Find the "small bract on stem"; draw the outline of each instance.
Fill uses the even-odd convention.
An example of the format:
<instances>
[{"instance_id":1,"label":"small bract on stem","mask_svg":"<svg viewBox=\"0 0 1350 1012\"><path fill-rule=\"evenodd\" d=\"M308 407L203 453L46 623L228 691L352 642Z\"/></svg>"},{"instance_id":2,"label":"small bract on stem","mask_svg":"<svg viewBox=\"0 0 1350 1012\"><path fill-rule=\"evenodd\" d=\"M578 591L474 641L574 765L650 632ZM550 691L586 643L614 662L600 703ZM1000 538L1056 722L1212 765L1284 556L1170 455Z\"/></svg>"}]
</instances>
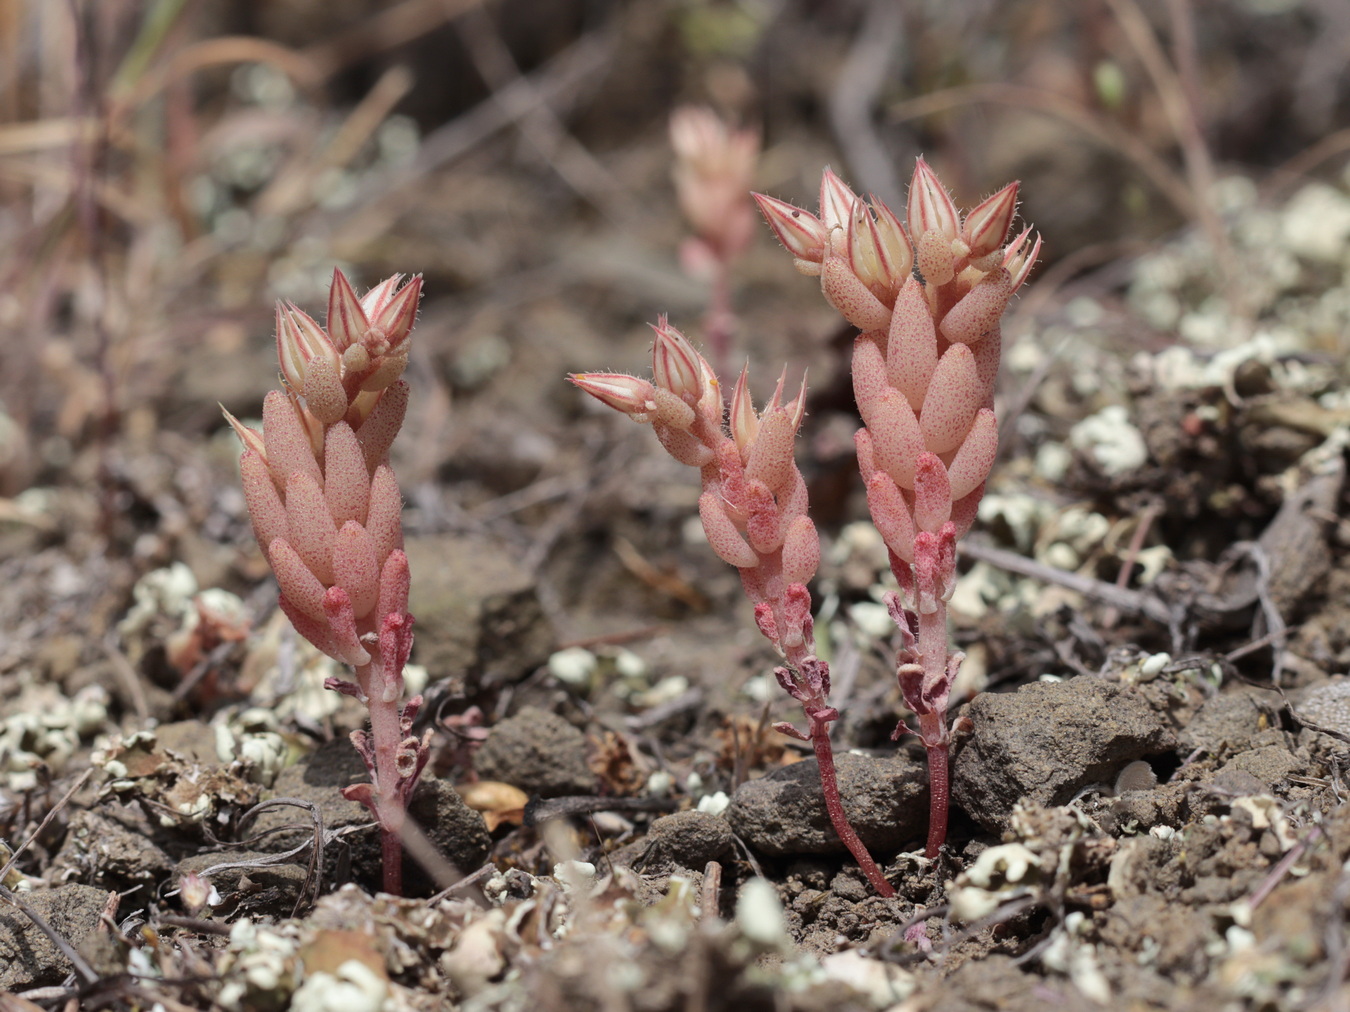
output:
<instances>
[{"instance_id":1,"label":"small bract on stem","mask_svg":"<svg viewBox=\"0 0 1350 1012\"><path fill-rule=\"evenodd\" d=\"M429 756L429 734L420 740L410 733L422 697L403 702L403 670L411 651L413 618L407 611L410 581L401 528L402 495L389 464L389 450L404 420L409 386L399 378L405 368L421 290L420 277L400 286L401 276L390 277L359 299L341 271L334 272L325 328L295 306L277 304L276 347L285 388L265 396L261 434L225 414L245 446L241 459L243 486L257 541L267 556L280 587L280 606L299 633L325 654L354 668L355 681L328 678L327 687L358 699L369 707L371 729L353 732L352 739L370 774L371 782L343 788L343 794L369 808L380 826L385 892L401 895L402 834L408 802Z\"/></svg>"},{"instance_id":2,"label":"small bract on stem","mask_svg":"<svg viewBox=\"0 0 1350 1012\"><path fill-rule=\"evenodd\" d=\"M1012 182L962 216L932 169L920 157L908 192L907 229L881 200L864 201L827 168L822 177L818 216L771 197L756 194L760 209L801 273L820 277L823 296L862 333L855 339L852 363L854 394L864 425L855 440L870 513L889 550L890 564L905 597L888 594L887 606L900 631L897 676L905 703L918 719L914 729L902 722L895 733L916 733L928 752L931 806L926 855L936 857L946 839L949 803L948 752L951 734L946 715L951 688L964 654L949 652L946 606L956 583L955 543L971 526L997 451L997 423L992 408L1001 347L1000 319L1011 297L1024 283L1039 254L1042 243L1027 230L1009 242L1019 185Z\"/></svg>"},{"instance_id":3,"label":"small bract on stem","mask_svg":"<svg viewBox=\"0 0 1350 1012\"><path fill-rule=\"evenodd\" d=\"M826 806L837 835L852 854L877 892L889 898L894 892L847 819L838 788L828 728L839 712L828 704L829 665L815 656L810 594L807 587L819 564L820 545L814 524L807 515L807 488L793 457L795 438L804 414L805 382L794 399L784 401L784 376L766 406L756 413L749 394L747 369L742 371L725 412L719 380L709 363L663 318L655 328L652 380L612 373L573 374L570 381L606 404L652 426L659 441L677 461L699 468L703 490L699 502L700 517L711 548L725 561L738 569L744 590L754 606L755 623L786 662L774 671L779 684L801 705L808 724L805 732L785 722L774 726L782 732L811 743L817 759Z\"/></svg>"}]
</instances>

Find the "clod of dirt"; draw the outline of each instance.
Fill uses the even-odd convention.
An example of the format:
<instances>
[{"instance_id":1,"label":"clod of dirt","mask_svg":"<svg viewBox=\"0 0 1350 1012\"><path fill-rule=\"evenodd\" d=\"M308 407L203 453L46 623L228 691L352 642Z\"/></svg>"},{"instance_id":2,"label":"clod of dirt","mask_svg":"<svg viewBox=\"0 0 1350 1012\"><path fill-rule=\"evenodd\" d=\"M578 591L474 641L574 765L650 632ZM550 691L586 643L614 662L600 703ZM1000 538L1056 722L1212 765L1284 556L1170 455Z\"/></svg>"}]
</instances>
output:
<instances>
[{"instance_id":1,"label":"clod of dirt","mask_svg":"<svg viewBox=\"0 0 1350 1012\"><path fill-rule=\"evenodd\" d=\"M1024 797L1049 808L1067 803L1080 789L1093 784L1111 784L1126 763L1171 751L1177 744L1161 718L1133 688L1091 677L1079 677L1063 682L1037 682L1009 694L986 693L978 696L965 712L975 726L972 733L960 739L954 756L952 794L956 803L984 828L994 833L1003 831L1016 803Z\"/></svg>"},{"instance_id":2,"label":"clod of dirt","mask_svg":"<svg viewBox=\"0 0 1350 1012\"><path fill-rule=\"evenodd\" d=\"M1335 677L1324 683L1291 694L1298 715L1320 725L1345 734L1350 734L1350 679Z\"/></svg>"},{"instance_id":3,"label":"clod of dirt","mask_svg":"<svg viewBox=\"0 0 1350 1012\"><path fill-rule=\"evenodd\" d=\"M363 763L349 742L340 739L323 745L307 758L280 773L271 795L277 798L293 798L313 804L322 818L324 831L372 823L372 818L367 808L340 795L340 788L369 779ZM423 776L408 810L440 854L460 871L468 874L484 864L492 844L481 814L468 808L449 783ZM343 837L342 843L327 847L324 876L330 882L346 862L340 852L348 846L353 878L372 888L379 888L381 868L378 833L372 824L364 831ZM286 827L291 831L267 837L257 845L276 852L292 848L313 832L313 819L305 809L283 805L263 811L249 828L251 833ZM430 891L431 883L414 860L405 860L405 890L409 896Z\"/></svg>"},{"instance_id":4,"label":"clod of dirt","mask_svg":"<svg viewBox=\"0 0 1350 1012\"><path fill-rule=\"evenodd\" d=\"M639 851L635 856L637 864L643 872L665 871L680 868L702 871L708 862L721 859L729 853L734 844L732 829L725 819L720 816L691 809L656 819L651 825Z\"/></svg>"},{"instance_id":5,"label":"clod of dirt","mask_svg":"<svg viewBox=\"0 0 1350 1012\"><path fill-rule=\"evenodd\" d=\"M725 816L735 833L758 852L772 856L837 852L845 850L834 831L824 802L816 760L811 758L774 771L763 778L743 783L736 791ZM902 753L884 759L844 753L835 756L839 788L848 818L866 847L881 852L894 852L922 834L926 825L929 793L926 767Z\"/></svg>"},{"instance_id":6,"label":"clod of dirt","mask_svg":"<svg viewBox=\"0 0 1350 1012\"><path fill-rule=\"evenodd\" d=\"M59 984L73 969L69 961L25 913L8 904L0 904L0 991ZM84 885L68 885L51 890L22 894L21 900L58 933L78 949L99 925L99 917L107 902L107 891Z\"/></svg>"},{"instance_id":7,"label":"clod of dirt","mask_svg":"<svg viewBox=\"0 0 1350 1012\"><path fill-rule=\"evenodd\" d=\"M525 707L513 716L493 726L487 740L474 755L474 766L481 778L515 785L531 795L547 797L595 793L596 777L586 764L586 740L584 734L559 716L534 707Z\"/></svg>"},{"instance_id":8,"label":"clod of dirt","mask_svg":"<svg viewBox=\"0 0 1350 1012\"><path fill-rule=\"evenodd\" d=\"M65 839L54 861L56 881L80 883L123 892L139 887L151 886L172 869L173 862L163 850L148 838L153 831L143 814L128 805L113 817L95 810L78 809L73 812Z\"/></svg>"},{"instance_id":9,"label":"clod of dirt","mask_svg":"<svg viewBox=\"0 0 1350 1012\"><path fill-rule=\"evenodd\" d=\"M1279 706L1279 697L1273 691L1248 687L1242 687L1210 697L1178 733L1179 744L1186 753L1201 748L1207 753L1226 755L1252 748L1253 739L1272 723Z\"/></svg>"},{"instance_id":10,"label":"clod of dirt","mask_svg":"<svg viewBox=\"0 0 1350 1012\"><path fill-rule=\"evenodd\" d=\"M511 681L543 662L555 647L555 636L538 600L535 579L515 561L509 551L476 538L445 535L408 539L406 552L419 563L412 568L409 610L417 618L415 660L427 668L434 679L453 674L492 680Z\"/></svg>"},{"instance_id":11,"label":"clod of dirt","mask_svg":"<svg viewBox=\"0 0 1350 1012\"><path fill-rule=\"evenodd\" d=\"M309 877L308 869L298 863L264 863L273 856L264 852L242 850L216 851L194 855L180 862L175 872L175 880L189 873L205 875L221 896L231 915L284 917L290 914Z\"/></svg>"}]
</instances>

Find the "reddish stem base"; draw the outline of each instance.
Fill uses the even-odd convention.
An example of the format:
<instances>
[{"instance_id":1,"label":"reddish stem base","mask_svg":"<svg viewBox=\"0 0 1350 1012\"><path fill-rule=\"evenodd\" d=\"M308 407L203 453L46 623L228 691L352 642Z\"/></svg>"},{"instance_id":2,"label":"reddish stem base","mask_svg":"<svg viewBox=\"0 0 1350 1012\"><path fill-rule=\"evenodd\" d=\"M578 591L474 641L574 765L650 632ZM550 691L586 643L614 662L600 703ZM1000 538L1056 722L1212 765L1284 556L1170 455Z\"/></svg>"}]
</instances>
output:
<instances>
[{"instance_id":1,"label":"reddish stem base","mask_svg":"<svg viewBox=\"0 0 1350 1012\"><path fill-rule=\"evenodd\" d=\"M925 852L925 856L930 859L936 858L945 842L947 834L950 792L948 762L948 746L945 742L926 746L930 788L930 823Z\"/></svg>"},{"instance_id":2,"label":"reddish stem base","mask_svg":"<svg viewBox=\"0 0 1350 1012\"><path fill-rule=\"evenodd\" d=\"M894 897L894 891L849 822L844 811L838 786L827 722L812 720L812 744L817 758L823 792L828 813L836 833L857 862L873 888L884 898Z\"/></svg>"}]
</instances>

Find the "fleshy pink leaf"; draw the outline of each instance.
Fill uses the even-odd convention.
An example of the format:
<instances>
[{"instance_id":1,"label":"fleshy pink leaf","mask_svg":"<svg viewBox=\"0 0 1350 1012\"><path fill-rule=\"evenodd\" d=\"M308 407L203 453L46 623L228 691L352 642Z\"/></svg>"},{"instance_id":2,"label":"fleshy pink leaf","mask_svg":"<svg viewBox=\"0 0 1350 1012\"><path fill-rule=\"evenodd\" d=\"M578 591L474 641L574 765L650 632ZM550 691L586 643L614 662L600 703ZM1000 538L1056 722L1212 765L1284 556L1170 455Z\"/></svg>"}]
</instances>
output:
<instances>
[{"instance_id":1,"label":"fleshy pink leaf","mask_svg":"<svg viewBox=\"0 0 1350 1012\"><path fill-rule=\"evenodd\" d=\"M396 478L388 465L381 464L376 470L370 484L369 510L365 526L375 545L377 556L383 563L393 551L403 548L403 539L401 527L402 497Z\"/></svg>"},{"instance_id":2,"label":"fleshy pink leaf","mask_svg":"<svg viewBox=\"0 0 1350 1012\"><path fill-rule=\"evenodd\" d=\"M936 454L946 453L959 446L967 433L981 404L982 391L978 379L975 359L970 346L954 342L944 353L933 373L919 418L919 423L926 448Z\"/></svg>"},{"instance_id":3,"label":"fleshy pink leaf","mask_svg":"<svg viewBox=\"0 0 1350 1012\"><path fill-rule=\"evenodd\" d=\"M406 554L400 549L392 552L384 563L380 573L379 592L376 610L381 620L390 615L406 615L410 590L410 573Z\"/></svg>"},{"instance_id":4,"label":"fleshy pink leaf","mask_svg":"<svg viewBox=\"0 0 1350 1012\"><path fill-rule=\"evenodd\" d=\"M821 277L822 291L827 301L843 315L848 322L864 331L886 329L890 324L891 312L852 271L843 257L830 255L824 260Z\"/></svg>"},{"instance_id":5,"label":"fleshy pink leaf","mask_svg":"<svg viewBox=\"0 0 1350 1012\"><path fill-rule=\"evenodd\" d=\"M760 420L758 432L745 469L746 479L762 481L775 494L785 487L795 466L794 459L795 432L790 415L783 407L766 410Z\"/></svg>"},{"instance_id":6,"label":"fleshy pink leaf","mask_svg":"<svg viewBox=\"0 0 1350 1012\"><path fill-rule=\"evenodd\" d=\"M950 493L953 500L960 500L984 482L997 456L998 444L998 427L994 412L983 407L977 414L965 439L957 451L948 468L948 476L951 486Z\"/></svg>"},{"instance_id":7,"label":"fleshy pink leaf","mask_svg":"<svg viewBox=\"0 0 1350 1012\"><path fill-rule=\"evenodd\" d=\"M950 517L951 509L950 485L945 467L935 453L927 452L919 455L915 476L915 499L914 516L916 526L920 532L937 532Z\"/></svg>"},{"instance_id":8,"label":"fleshy pink leaf","mask_svg":"<svg viewBox=\"0 0 1350 1012\"><path fill-rule=\"evenodd\" d=\"M253 449L245 449L240 461L242 484L256 539L264 552L276 537L285 537L287 533L287 521L285 509L267 466L259 455Z\"/></svg>"},{"instance_id":9,"label":"fleshy pink leaf","mask_svg":"<svg viewBox=\"0 0 1350 1012\"><path fill-rule=\"evenodd\" d=\"M335 584L347 592L356 619L364 618L376 606L379 588L380 565L374 540L362 525L353 520L347 520L338 531L333 550L333 571Z\"/></svg>"},{"instance_id":10,"label":"fleshy pink leaf","mask_svg":"<svg viewBox=\"0 0 1350 1012\"><path fill-rule=\"evenodd\" d=\"M332 583L332 551L337 529L322 491L313 478L300 472L293 472L286 488L285 501L288 524L287 540L313 574L326 586Z\"/></svg>"},{"instance_id":11,"label":"fleshy pink leaf","mask_svg":"<svg viewBox=\"0 0 1350 1012\"><path fill-rule=\"evenodd\" d=\"M783 534L775 501L766 485L758 481L747 481L746 488L747 537L752 548L761 555L768 555L781 547Z\"/></svg>"},{"instance_id":12,"label":"fleshy pink leaf","mask_svg":"<svg viewBox=\"0 0 1350 1012\"><path fill-rule=\"evenodd\" d=\"M271 391L265 397L263 407L263 439L267 454L268 466L279 491L283 491L292 472L306 473L317 482L321 480L319 463L315 457L309 437L298 416L294 404L283 391Z\"/></svg>"},{"instance_id":13,"label":"fleshy pink leaf","mask_svg":"<svg viewBox=\"0 0 1350 1012\"><path fill-rule=\"evenodd\" d=\"M279 607L292 624L298 634L326 655L345 664L346 660L333 635L326 619L318 621L302 610L284 593L279 598Z\"/></svg>"},{"instance_id":14,"label":"fleshy pink leaf","mask_svg":"<svg viewBox=\"0 0 1350 1012\"><path fill-rule=\"evenodd\" d=\"M998 323L1013 292L1012 277L1004 267L988 274L972 287L943 318L940 330L947 339L973 345L990 335Z\"/></svg>"},{"instance_id":15,"label":"fleshy pink leaf","mask_svg":"<svg viewBox=\"0 0 1350 1012\"><path fill-rule=\"evenodd\" d=\"M303 391L307 409L320 422L327 425L342 419L348 408L347 396L339 375L339 366L335 361L325 357L314 356L305 368Z\"/></svg>"},{"instance_id":16,"label":"fleshy pink leaf","mask_svg":"<svg viewBox=\"0 0 1350 1012\"><path fill-rule=\"evenodd\" d=\"M400 381L387 388L356 433L361 445L368 472L373 473L376 467L385 460L389 450L402 425L408 402L409 388L406 382Z\"/></svg>"},{"instance_id":17,"label":"fleshy pink leaf","mask_svg":"<svg viewBox=\"0 0 1350 1012\"><path fill-rule=\"evenodd\" d=\"M728 516L720 497L715 492L705 491L699 498L700 518L710 546L721 559L734 567L743 568L759 566L760 559Z\"/></svg>"},{"instance_id":18,"label":"fleshy pink leaf","mask_svg":"<svg viewBox=\"0 0 1350 1012\"><path fill-rule=\"evenodd\" d=\"M354 611L348 594L342 587L334 586L326 590L323 606L335 643L346 662L358 668L370 663L371 659L370 654L361 643L357 630Z\"/></svg>"},{"instance_id":19,"label":"fleshy pink leaf","mask_svg":"<svg viewBox=\"0 0 1350 1012\"><path fill-rule=\"evenodd\" d=\"M916 253L915 262L926 286L940 286L948 283L955 277L951 241L940 232L932 230L919 234L916 238Z\"/></svg>"},{"instance_id":20,"label":"fleshy pink leaf","mask_svg":"<svg viewBox=\"0 0 1350 1012\"><path fill-rule=\"evenodd\" d=\"M874 523L890 551L907 563L913 563L915 527L910 507L899 489L889 476L882 471L876 470L866 477L868 507Z\"/></svg>"},{"instance_id":21,"label":"fleshy pink leaf","mask_svg":"<svg viewBox=\"0 0 1350 1012\"><path fill-rule=\"evenodd\" d=\"M805 584L816 574L820 560L820 542L815 526L809 517L803 515L794 518L788 527L782 548L783 579L789 583Z\"/></svg>"},{"instance_id":22,"label":"fleshy pink leaf","mask_svg":"<svg viewBox=\"0 0 1350 1012\"><path fill-rule=\"evenodd\" d=\"M366 469L361 447L354 432L346 422L338 422L328 428L325 443L324 482L324 495L334 520L338 525L350 519L365 524L369 505L370 475Z\"/></svg>"},{"instance_id":23,"label":"fleshy pink leaf","mask_svg":"<svg viewBox=\"0 0 1350 1012\"><path fill-rule=\"evenodd\" d=\"M305 564L301 558L284 538L275 538L268 547L268 557L284 598L288 599L295 607L315 621L326 625L327 619L323 608L324 586Z\"/></svg>"},{"instance_id":24,"label":"fleshy pink leaf","mask_svg":"<svg viewBox=\"0 0 1350 1012\"><path fill-rule=\"evenodd\" d=\"M886 346L886 364L889 383L904 394L915 411L920 410L938 360L937 332L923 287L917 279L911 277L902 288L896 300Z\"/></svg>"},{"instance_id":25,"label":"fleshy pink leaf","mask_svg":"<svg viewBox=\"0 0 1350 1012\"><path fill-rule=\"evenodd\" d=\"M981 483L974 489L954 502L952 506L951 520L955 527L955 537L959 538L964 536L969 530L977 518L979 505L985 490L985 484Z\"/></svg>"}]
</instances>

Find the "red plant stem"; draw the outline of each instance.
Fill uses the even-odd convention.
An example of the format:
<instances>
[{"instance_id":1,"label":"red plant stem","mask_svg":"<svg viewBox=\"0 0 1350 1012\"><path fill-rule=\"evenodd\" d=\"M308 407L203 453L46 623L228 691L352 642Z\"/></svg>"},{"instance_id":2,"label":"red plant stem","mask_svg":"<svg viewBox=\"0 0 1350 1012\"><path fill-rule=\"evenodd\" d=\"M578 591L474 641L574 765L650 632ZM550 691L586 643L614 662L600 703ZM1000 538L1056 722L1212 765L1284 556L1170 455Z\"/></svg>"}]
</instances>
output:
<instances>
[{"instance_id":1,"label":"red plant stem","mask_svg":"<svg viewBox=\"0 0 1350 1012\"><path fill-rule=\"evenodd\" d=\"M844 811L838 787L829 732L829 722L812 718L811 723L811 738L818 764L820 779L828 813L836 833L854 858L877 893L885 898L894 897L894 891L849 822Z\"/></svg>"},{"instance_id":2,"label":"red plant stem","mask_svg":"<svg viewBox=\"0 0 1350 1012\"><path fill-rule=\"evenodd\" d=\"M372 651L372 663L356 670L358 683L367 697L371 726L370 739L374 760L372 775L372 791L376 818L379 825L381 840L383 891L395 896L402 896L402 828L407 814L399 787L398 755L403 737L401 721L401 697L384 702L384 685L377 646Z\"/></svg>"},{"instance_id":3,"label":"red plant stem","mask_svg":"<svg viewBox=\"0 0 1350 1012\"><path fill-rule=\"evenodd\" d=\"M714 372L721 377L733 376L735 372L731 367L731 339L735 319L731 301L730 271L726 262L719 258L712 277L709 303L704 319L705 337L712 355ZM724 400L729 396L729 391L723 390Z\"/></svg>"},{"instance_id":4,"label":"red plant stem","mask_svg":"<svg viewBox=\"0 0 1350 1012\"><path fill-rule=\"evenodd\" d=\"M949 685L929 712L918 714L920 736L927 752L930 790L930 822L925 854L930 859L937 857L946 840L950 797L948 753L949 734L945 718ZM946 602L939 599L934 611L919 616L918 650L924 670L924 684L946 684L948 655Z\"/></svg>"}]
</instances>

